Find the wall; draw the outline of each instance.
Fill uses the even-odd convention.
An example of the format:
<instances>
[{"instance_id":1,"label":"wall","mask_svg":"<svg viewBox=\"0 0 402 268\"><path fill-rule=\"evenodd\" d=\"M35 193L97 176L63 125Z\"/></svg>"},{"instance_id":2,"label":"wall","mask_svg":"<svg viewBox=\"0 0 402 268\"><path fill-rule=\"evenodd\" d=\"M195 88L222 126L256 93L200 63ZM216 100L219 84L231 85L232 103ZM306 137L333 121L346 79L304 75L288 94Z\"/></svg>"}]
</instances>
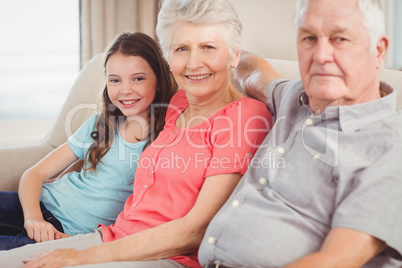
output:
<instances>
[{"instance_id":1,"label":"wall","mask_svg":"<svg viewBox=\"0 0 402 268\"><path fill-rule=\"evenodd\" d=\"M237 12L243 25L243 49L256 53L262 57L292 60L297 60L296 45L296 33L293 24L293 14L296 0L235 0L231 1Z\"/></svg>"},{"instance_id":2,"label":"wall","mask_svg":"<svg viewBox=\"0 0 402 268\"><path fill-rule=\"evenodd\" d=\"M280 59L293 60L297 60L296 45L296 32L293 25L293 17L295 6L297 0L231 0L243 24L243 49L256 53L262 57ZM395 15L402 10L402 0L383 0L384 10L386 17L386 30L391 40L385 65L386 68L394 69L400 69L402 62L402 51L400 47L402 43L402 37L401 26L402 20L400 16Z\"/></svg>"}]
</instances>

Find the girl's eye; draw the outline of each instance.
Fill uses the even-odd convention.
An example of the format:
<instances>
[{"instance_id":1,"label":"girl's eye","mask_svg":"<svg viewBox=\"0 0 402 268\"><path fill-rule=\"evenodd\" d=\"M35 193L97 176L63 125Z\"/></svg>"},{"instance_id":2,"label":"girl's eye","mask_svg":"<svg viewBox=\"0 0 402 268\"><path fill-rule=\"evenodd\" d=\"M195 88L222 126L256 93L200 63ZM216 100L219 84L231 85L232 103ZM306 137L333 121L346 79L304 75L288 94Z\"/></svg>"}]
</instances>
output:
<instances>
[{"instance_id":1,"label":"girl's eye","mask_svg":"<svg viewBox=\"0 0 402 268\"><path fill-rule=\"evenodd\" d=\"M143 77L138 77L133 79L135 80L133 81L142 81L146 79Z\"/></svg>"},{"instance_id":2,"label":"girl's eye","mask_svg":"<svg viewBox=\"0 0 402 268\"><path fill-rule=\"evenodd\" d=\"M109 82L112 83L117 83L120 81L117 79L109 79Z\"/></svg>"}]
</instances>

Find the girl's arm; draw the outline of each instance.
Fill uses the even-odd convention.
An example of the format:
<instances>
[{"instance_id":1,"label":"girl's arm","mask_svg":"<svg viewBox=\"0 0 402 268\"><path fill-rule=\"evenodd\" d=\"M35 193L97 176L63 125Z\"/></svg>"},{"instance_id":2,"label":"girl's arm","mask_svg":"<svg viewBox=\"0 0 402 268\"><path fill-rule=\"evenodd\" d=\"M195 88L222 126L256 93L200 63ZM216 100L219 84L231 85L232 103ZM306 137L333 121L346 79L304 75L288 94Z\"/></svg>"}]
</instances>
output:
<instances>
[{"instance_id":1,"label":"girl's arm","mask_svg":"<svg viewBox=\"0 0 402 268\"><path fill-rule=\"evenodd\" d=\"M77 159L76 155L71 150L67 143L65 143L53 151L35 165L23 173L19 186L19 197L23 210L25 222L24 226L30 238L38 242L53 240L56 234L59 236L59 232L48 222L44 221L39 204L43 183L48 179L53 177L62 171L74 161Z\"/></svg>"},{"instance_id":2,"label":"girl's arm","mask_svg":"<svg viewBox=\"0 0 402 268\"><path fill-rule=\"evenodd\" d=\"M80 159L78 159L69 166L63 171L55 177L49 179L45 181L46 183L53 182L61 178L66 174L72 172L79 172L82 170L84 162L84 160Z\"/></svg>"},{"instance_id":3,"label":"girl's arm","mask_svg":"<svg viewBox=\"0 0 402 268\"><path fill-rule=\"evenodd\" d=\"M59 250L43 255L34 257L26 267L40 267L44 264L53 264L49 267L59 267L75 265L122 261L156 260L179 255L187 254L197 251L207 227L212 218L226 201L234 189L241 177L239 174L224 174L209 177L206 179L194 206L188 214L182 218L168 222L157 227L143 231L125 238L81 251L71 250Z\"/></svg>"}]
</instances>

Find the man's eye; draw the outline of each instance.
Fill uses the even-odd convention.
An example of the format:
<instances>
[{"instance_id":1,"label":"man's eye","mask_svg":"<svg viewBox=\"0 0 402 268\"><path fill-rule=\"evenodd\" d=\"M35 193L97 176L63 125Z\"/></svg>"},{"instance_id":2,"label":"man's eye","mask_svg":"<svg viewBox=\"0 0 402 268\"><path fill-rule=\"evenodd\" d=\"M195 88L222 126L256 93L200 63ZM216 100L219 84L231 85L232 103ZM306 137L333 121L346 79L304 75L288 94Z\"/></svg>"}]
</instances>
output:
<instances>
[{"instance_id":1,"label":"man's eye","mask_svg":"<svg viewBox=\"0 0 402 268\"><path fill-rule=\"evenodd\" d=\"M316 38L312 36L308 36L303 39L304 40L310 42L314 41Z\"/></svg>"},{"instance_id":2,"label":"man's eye","mask_svg":"<svg viewBox=\"0 0 402 268\"><path fill-rule=\"evenodd\" d=\"M342 37L338 37L334 39L337 40L335 41L342 42L347 41L347 39Z\"/></svg>"},{"instance_id":3,"label":"man's eye","mask_svg":"<svg viewBox=\"0 0 402 268\"><path fill-rule=\"evenodd\" d=\"M178 52L186 51L187 50L183 47L180 47L175 50Z\"/></svg>"}]
</instances>

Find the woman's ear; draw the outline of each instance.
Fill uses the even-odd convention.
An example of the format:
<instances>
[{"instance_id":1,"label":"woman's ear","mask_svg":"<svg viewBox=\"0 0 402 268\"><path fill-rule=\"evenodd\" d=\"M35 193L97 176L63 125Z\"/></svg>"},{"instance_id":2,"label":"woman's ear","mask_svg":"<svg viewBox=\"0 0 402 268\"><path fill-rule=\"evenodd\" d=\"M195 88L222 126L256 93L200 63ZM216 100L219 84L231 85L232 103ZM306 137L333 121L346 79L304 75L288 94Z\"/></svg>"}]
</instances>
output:
<instances>
[{"instance_id":1,"label":"woman's ear","mask_svg":"<svg viewBox=\"0 0 402 268\"><path fill-rule=\"evenodd\" d=\"M231 67L233 68L237 68L238 65L240 60L241 50L240 48L235 54L234 59L233 57Z\"/></svg>"}]
</instances>

